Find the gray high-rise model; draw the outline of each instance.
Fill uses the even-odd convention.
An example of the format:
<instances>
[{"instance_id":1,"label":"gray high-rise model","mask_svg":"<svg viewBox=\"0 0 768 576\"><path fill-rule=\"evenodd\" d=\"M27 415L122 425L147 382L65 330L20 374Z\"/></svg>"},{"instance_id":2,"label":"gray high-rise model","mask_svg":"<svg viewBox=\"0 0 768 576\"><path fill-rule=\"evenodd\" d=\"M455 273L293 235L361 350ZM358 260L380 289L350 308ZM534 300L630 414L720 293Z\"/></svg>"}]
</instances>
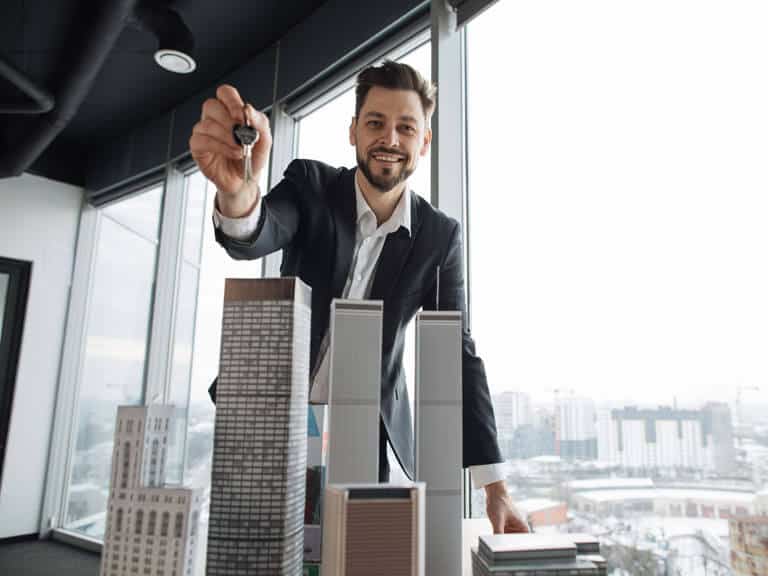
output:
<instances>
[{"instance_id":1,"label":"gray high-rise model","mask_svg":"<svg viewBox=\"0 0 768 576\"><path fill-rule=\"evenodd\" d=\"M416 358L415 411L416 480L426 483L426 574L445 576L460 576L462 565L462 451L462 318L460 312L444 311L421 311L416 318Z\"/></svg>"},{"instance_id":2,"label":"gray high-rise model","mask_svg":"<svg viewBox=\"0 0 768 576\"><path fill-rule=\"evenodd\" d=\"M347 300L333 300L331 307L331 318L329 354L330 358L329 411L328 484L378 482L381 376L382 320L383 309L381 301Z\"/></svg>"},{"instance_id":3,"label":"gray high-rise model","mask_svg":"<svg viewBox=\"0 0 768 576\"><path fill-rule=\"evenodd\" d=\"M280 575L300 575L302 571L306 457L306 442L311 290L298 279L226 280L220 366L217 395L207 556L207 576L229 576L237 574Z\"/></svg>"}]
</instances>

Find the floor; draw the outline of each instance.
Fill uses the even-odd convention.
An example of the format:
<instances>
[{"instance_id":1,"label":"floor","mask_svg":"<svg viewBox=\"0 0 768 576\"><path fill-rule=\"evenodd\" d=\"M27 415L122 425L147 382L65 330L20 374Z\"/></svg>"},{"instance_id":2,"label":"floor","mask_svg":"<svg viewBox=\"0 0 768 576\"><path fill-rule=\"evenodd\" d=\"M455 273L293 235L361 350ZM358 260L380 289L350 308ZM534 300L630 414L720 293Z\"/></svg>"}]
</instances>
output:
<instances>
[{"instance_id":1,"label":"floor","mask_svg":"<svg viewBox=\"0 0 768 576\"><path fill-rule=\"evenodd\" d=\"M5 576L98 576L100 558L99 554L82 550L59 542L47 540L31 540L19 542L0 543L0 575Z\"/></svg>"}]
</instances>

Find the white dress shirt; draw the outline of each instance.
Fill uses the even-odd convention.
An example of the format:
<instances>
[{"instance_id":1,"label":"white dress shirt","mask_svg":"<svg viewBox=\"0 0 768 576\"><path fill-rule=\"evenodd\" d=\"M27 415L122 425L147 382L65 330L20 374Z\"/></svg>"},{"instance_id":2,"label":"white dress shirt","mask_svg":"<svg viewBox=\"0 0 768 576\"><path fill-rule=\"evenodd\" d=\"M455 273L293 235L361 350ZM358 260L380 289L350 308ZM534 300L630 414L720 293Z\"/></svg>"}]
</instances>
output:
<instances>
[{"instance_id":1,"label":"white dress shirt","mask_svg":"<svg viewBox=\"0 0 768 576\"><path fill-rule=\"evenodd\" d=\"M376 216L366 201L355 175L355 185L357 216L354 251L350 269L343 292L344 299L366 299L369 295L376 269L387 235L396 231L401 227L411 233L411 199L407 188L403 193L391 217L377 228ZM226 235L234 239L243 240L249 238L257 228L261 211L260 199L253 210L247 215L241 218L229 218L224 216L214 207L214 224ZM483 465L471 466L470 470L474 486L478 488L506 478L506 468L504 463ZM391 470L390 481L407 480L388 442L388 458ZM320 361L318 373L322 379L327 372L323 367L328 364L327 353ZM318 376L314 379L316 386Z\"/></svg>"}]
</instances>

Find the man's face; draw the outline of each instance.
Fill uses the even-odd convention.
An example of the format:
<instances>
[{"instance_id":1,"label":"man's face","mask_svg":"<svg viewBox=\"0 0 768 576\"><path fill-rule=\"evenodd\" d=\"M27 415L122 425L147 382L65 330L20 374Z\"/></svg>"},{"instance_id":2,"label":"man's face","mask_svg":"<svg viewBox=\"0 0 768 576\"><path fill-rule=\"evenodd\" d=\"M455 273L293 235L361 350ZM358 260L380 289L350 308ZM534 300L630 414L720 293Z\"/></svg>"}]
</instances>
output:
<instances>
[{"instance_id":1,"label":"man's face","mask_svg":"<svg viewBox=\"0 0 768 576\"><path fill-rule=\"evenodd\" d=\"M424 113L419 96L415 91L403 90L395 90L374 86L369 91L358 117L353 119L350 128L350 143L356 147L357 164L362 173L373 187L381 192L388 192L406 180L416 170L419 156L423 156L427 153L431 140L431 130L427 127Z\"/></svg>"}]
</instances>

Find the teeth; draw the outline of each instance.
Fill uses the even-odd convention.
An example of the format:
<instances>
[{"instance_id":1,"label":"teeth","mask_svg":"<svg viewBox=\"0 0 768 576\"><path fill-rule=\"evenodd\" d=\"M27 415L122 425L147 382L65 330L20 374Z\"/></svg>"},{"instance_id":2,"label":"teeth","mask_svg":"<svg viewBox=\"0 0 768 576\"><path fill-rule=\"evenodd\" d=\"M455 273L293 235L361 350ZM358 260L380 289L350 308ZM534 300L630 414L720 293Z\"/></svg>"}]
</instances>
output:
<instances>
[{"instance_id":1,"label":"teeth","mask_svg":"<svg viewBox=\"0 0 768 576\"><path fill-rule=\"evenodd\" d=\"M374 158L378 160L390 162L397 162L401 160L401 158L396 156L384 155L374 155Z\"/></svg>"}]
</instances>

